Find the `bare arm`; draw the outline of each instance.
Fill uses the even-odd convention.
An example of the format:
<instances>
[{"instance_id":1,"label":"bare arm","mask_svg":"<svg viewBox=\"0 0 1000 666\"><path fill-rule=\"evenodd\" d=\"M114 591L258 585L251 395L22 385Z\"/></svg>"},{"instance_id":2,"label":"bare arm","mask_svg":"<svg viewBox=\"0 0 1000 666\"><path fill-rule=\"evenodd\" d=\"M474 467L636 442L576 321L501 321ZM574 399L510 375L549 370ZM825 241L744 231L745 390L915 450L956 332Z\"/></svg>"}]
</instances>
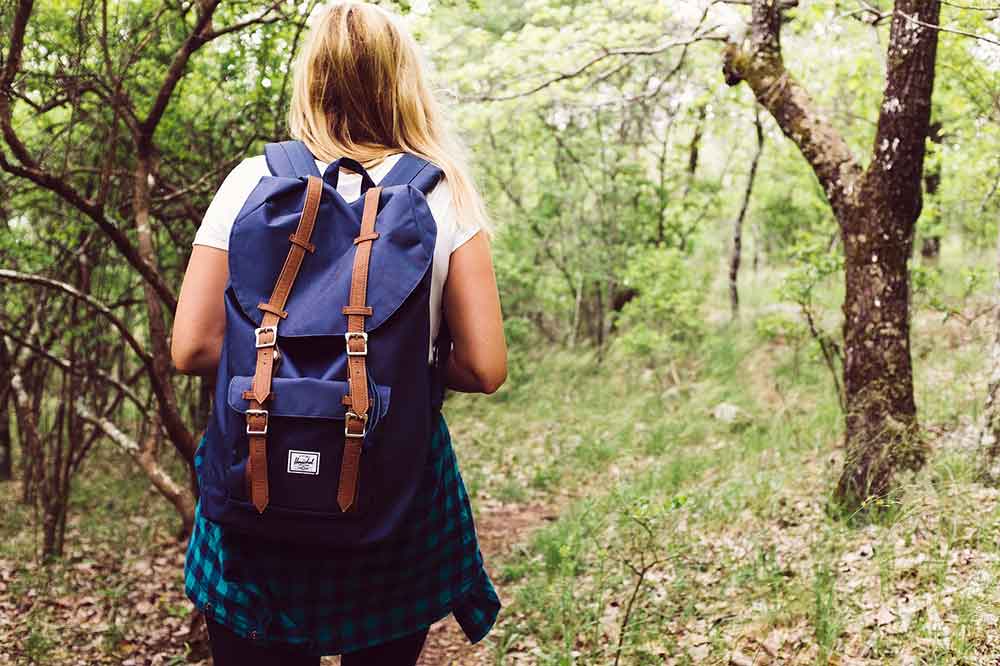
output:
<instances>
[{"instance_id":1,"label":"bare arm","mask_svg":"<svg viewBox=\"0 0 1000 666\"><path fill-rule=\"evenodd\" d=\"M228 275L228 252L204 245L195 245L183 281L173 325L171 352L174 365L181 373L209 375L214 374L218 366L225 329L224 293Z\"/></svg>"},{"instance_id":2,"label":"bare arm","mask_svg":"<svg viewBox=\"0 0 1000 666\"><path fill-rule=\"evenodd\" d=\"M459 391L493 393L503 384L507 375L507 352L502 323L500 303L488 242L484 233L480 232L452 253L443 298L445 316L455 345L448 362L447 381L449 387Z\"/></svg>"}]
</instances>

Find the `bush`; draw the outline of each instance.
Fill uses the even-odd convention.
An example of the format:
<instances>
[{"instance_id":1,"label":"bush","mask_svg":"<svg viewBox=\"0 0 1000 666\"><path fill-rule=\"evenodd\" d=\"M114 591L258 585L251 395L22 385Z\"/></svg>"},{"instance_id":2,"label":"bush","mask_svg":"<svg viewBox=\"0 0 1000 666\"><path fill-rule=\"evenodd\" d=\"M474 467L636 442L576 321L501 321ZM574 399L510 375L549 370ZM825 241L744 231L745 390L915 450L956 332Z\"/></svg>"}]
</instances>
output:
<instances>
[{"instance_id":1,"label":"bush","mask_svg":"<svg viewBox=\"0 0 1000 666\"><path fill-rule=\"evenodd\" d=\"M705 335L705 322L700 312L705 296L705 277L694 271L680 250L655 247L642 250L632 258L625 271L624 287L637 290L637 295L624 306L618 315L616 323L621 333L616 342L627 354L656 359L674 358L691 350Z\"/></svg>"}]
</instances>

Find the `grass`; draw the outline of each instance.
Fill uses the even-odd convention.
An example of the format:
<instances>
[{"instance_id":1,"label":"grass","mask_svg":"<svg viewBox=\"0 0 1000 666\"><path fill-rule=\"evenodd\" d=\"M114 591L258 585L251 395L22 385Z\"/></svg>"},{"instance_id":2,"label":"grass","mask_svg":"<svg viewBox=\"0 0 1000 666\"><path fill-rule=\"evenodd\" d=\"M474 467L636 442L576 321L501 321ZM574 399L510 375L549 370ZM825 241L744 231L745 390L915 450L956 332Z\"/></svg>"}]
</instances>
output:
<instances>
[{"instance_id":1,"label":"grass","mask_svg":"<svg viewBox=\"0 0 1000 666\"><path fill-rule=\"evenodd\" d=\"M974 426L984 392L990 318L967 323L923 306L912 322L920 419L932 444L932 458L920 473L901 476L899 489L870 520L847 521L829 502L842 462L842 418L828 373L809 338L787 334L799 327L792 311L775 314L770 286L747 294L742 324L719 325L681 360L682 383L668 386L644 375L641 364L611 355L601 366L577 354L550 354L535 364L529 377L496 400L457 399L450 404L463 470L476 478L479 499L566 505L556 522L543 527L495 567L507 605L492 644L495 663L533 664L675 664L780 663L809 664L993 664L1000 654L997 626L1000 504L996 490L977 483ZM715 406L733 404L740 416L728 423L713 416ZM983 308L989 294L968 294L961 307ZM512 477L525 480L519 497L504 488ZM942 291L957 292L949 280L945 254ZM635 598L623 635L624 611ZM759 327L755 312L772 321Z\"/></svg>"}]
</instances>

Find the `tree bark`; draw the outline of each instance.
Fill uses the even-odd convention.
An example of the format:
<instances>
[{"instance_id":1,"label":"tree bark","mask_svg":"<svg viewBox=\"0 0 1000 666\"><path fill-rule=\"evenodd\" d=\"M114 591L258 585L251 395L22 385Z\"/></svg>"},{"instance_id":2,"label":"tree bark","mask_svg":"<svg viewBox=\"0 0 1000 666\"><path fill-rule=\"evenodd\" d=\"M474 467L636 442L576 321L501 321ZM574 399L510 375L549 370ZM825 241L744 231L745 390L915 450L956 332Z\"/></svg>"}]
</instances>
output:
<instances>
[{"instance_id":1,"label":"tree bark","mask_svg":"<svg viewBox=\"0 0 1000 666\"><path fill-rule=\"evenodd\" d=\"M850 504L875 496L883 496L890 488L895 468L918 468L925 462L927 447L919 435L914 397L909 334L909 269L915 226L922 207L921 181L930 120L938 37L938 32L921 24L937 25L940 13L939 0L897 0L892 19L887 61L887 80L875 138L873 158L858 190L857 203L841 223L845 252L846 294L844 306L845 384L847 395L847 461L837 489L838 497Z\"/></svg>"},{"instance_id":2,"label":"tree bark","mask_svg":"<svg viewBox=\"0 0 1000 666\"><path fill-rule=\"evenodd\" d=\"M939 0L897 0L893 11L888 51L886 81L871 164L864 172L839 132L816 110L813 100L784 67L779 37L784 5L771 0L752 0L751 41L746 49L730 44L724 52L724 73L730 86L745 81L810 164L823 187L840 228L845 250L844 363L847 456L836 494L845 509L858 509L871 497L883 497L891 488L896 470L920 467L926 458L926 444L919 436L914 397L909 337L909 270L915 224L921 209L921 180L930 116L938 33L925 25L937 25L941 8Z\"/></svg>"}]
</instances>

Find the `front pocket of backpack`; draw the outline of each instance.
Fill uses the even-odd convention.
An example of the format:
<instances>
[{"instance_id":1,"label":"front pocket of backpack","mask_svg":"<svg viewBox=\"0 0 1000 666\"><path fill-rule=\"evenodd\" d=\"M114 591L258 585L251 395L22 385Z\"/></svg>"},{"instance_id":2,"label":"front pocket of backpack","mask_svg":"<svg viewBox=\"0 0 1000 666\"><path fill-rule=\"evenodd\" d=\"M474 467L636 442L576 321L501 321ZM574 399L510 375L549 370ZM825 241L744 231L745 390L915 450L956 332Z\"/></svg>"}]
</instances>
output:
<instances>
[{"instance_id":1,"label":"front pocket of backpack","mask_svg":"<svg viewBox=\"0 0 1000 666\"><path fill-rule=\"evenodd\" d=\"M342 400L348 392L348 382L310 378L273 378L272 383L272 397L265 406L267 413L266 449L268 477L269 507L320 514L341 514L336 499L344 442L344 420L347 409ZM244 431L236 440L226 483L230 500L249 503L246 480L246 468L250 437ZM243 420L251 402L242 396L252 385L252 376L233 376L228 391L228 406ZM368 432L377 427L377 422L388 410L390 391L388 386L373 385Z\"/></svg>"}]
</instances>

